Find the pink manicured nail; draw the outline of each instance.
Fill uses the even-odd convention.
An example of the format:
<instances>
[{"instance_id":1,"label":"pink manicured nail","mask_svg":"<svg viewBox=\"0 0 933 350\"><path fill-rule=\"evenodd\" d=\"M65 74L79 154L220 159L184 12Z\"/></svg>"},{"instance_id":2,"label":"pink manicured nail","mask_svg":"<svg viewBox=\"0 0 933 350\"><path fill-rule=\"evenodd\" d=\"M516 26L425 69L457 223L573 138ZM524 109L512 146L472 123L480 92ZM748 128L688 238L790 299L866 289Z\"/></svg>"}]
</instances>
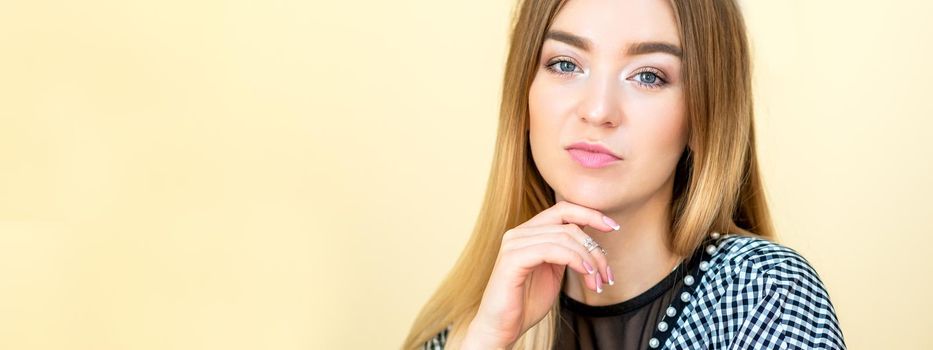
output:
<instances>
[{"instance_id":1,"label":"pink manicured nail","mask_svg":"<svg viewBox=\"0 0 933 350\"><path fill-rule=\"evenodd\" d=\"M601 293L602 291L602 290L601 286L602 282L599 272L597 272L595 278L596 286L597 290L596 288L597 293Z\"/></svg>"},{"instance_id":2,"label":"pink manicured nail","mask_svg":"<svg viewBox=\"0 0 933 350\"><path fill-rule=\"evenodd\" d=\"M620 225L617 223L612 219L607 216L604 215L603 217L603 221L608 225L612 227L613 229L617 231L620 229Z\"/></svg>"},{"instance_id":3,"label":"pink manicured nail","mask_svg":"<svg viewBox=\"0 0 933 350\"><path fill-rule=\"evenodd\" d=\"M588 273L592 275L595 271L595 268L591 266L588 262L584 260L583 263L584 266Z\"/></svg>"},{"instance_id":4,"label":"pink manicured nail","mask_svg":"<svg viewBox=\"0 0 933 350\"><path fill-rule=\"evenodd\" d=\"M614 277L610 266L607 266L607 270L608 282L610 286L614 285Z\"/></svg>"}]
</instances>

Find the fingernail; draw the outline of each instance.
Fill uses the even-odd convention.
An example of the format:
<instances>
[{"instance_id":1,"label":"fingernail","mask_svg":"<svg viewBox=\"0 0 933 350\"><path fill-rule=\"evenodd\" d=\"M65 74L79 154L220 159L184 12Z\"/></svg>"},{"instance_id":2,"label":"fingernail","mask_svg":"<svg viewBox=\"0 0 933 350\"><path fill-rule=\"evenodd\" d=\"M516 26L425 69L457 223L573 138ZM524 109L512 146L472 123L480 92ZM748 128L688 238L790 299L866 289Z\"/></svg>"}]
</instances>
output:
<instances>
[{"instance_id":1,"label":"fingernail","mask_svg":"<svg viewBox=\"0 0 933 350\"><path fill-rule=\"evenodd\" d=\"M617 223L612 219L607 216L604 215L603 217L603 221L608 225L612 227L613 229L617 231L620 229L620 225Z\"/></svg>"},{"instance_id":2,"label":"fingernail","mask_svg":"<svg viewBox=\"0 0 933 350\"><path fill-rule=\"evenodd\" d=\"M592 275L595 271L595 268L591 266L588 262L584 260L583 263L584 266L588 273Z\"/></svg>"},{"instance_id":3,"label":"fingernail","mask_svg":"<svg viewBox=\"0 0 933 350\"><path fill-rule=\"evenodd\" d=\"M597 271L595 278L596 286L597 290L596 288L597 293L601 293L602 292L602 288L601 287L602 281L599 273Z\"/></svg>"},{"instance_id":4,"label":"fingernail","mask_svg":"<svg viewBox=\"0 0 933 350\"><path fill-rule=\"evenodd\" d=\"M610 266L607 266L607 270L608 282L610 286L614 285L614 277Z\"/></svg>"}]
</instances>

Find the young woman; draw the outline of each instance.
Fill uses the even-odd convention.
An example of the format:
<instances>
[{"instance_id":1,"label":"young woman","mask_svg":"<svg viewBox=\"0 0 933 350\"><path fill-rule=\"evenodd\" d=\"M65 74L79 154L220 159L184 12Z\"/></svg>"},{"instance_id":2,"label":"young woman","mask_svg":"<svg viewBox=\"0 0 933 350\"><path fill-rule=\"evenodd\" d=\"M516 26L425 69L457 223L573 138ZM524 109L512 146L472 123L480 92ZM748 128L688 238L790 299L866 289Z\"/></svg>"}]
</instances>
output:
<instances>
[{"instance_id":1,"label":"young woman","mask_svg":"<svg viewBox=\"0 0 933 350\"><path fill-rule=\"evenodd\" d=\"M833 306L818 275L803 256L775 241L756 159L748 46L740 10L733 0L525 0L518 8L507 62L496 151L485 199L473 235L452 271L416 319L403 348L526 349L652 349L659 348L753 349L846 348Z\"/></svg>"}]
</instances>

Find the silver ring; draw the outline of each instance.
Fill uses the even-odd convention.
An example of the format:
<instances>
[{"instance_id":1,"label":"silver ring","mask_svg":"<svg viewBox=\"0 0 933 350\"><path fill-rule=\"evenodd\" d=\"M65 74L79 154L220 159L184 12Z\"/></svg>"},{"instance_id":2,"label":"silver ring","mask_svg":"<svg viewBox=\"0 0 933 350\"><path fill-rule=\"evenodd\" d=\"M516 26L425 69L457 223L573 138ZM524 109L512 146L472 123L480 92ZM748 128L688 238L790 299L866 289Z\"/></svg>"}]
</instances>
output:
<instances>
[{"instance_id":1,"label":"silver ring","mask_svg":"<svg viewBox=\"0 0 933 350\"><path fill-rule=\"evenodd\" d=\"M588 237L584 240L583 245L587 250L589 252L590 252L600 246L599 245L595 240L594 240L590 237Z\"/></svg>"}]
</instances>

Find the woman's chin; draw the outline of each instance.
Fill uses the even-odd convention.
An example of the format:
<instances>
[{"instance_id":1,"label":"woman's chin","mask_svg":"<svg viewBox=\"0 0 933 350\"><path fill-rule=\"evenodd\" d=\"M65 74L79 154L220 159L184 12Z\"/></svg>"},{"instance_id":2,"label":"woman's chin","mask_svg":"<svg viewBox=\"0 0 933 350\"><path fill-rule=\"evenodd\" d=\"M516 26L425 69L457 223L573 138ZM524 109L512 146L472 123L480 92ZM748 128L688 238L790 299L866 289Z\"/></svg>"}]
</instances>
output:
<instances>
[{"instance_id":1,"label":"woman's chin","mask_svg":"<svg viewBox=\"0 0 933 350\"><path fill-rule=\"evenodd\" d=\"M598 210L606 210L610 208L618 207L624 200L624 199L617 195L612 194L604 190L593 188L585 190L572 191L563 195L563 199L569 202L586 207Z\"/></svg>"}]
</instances>

